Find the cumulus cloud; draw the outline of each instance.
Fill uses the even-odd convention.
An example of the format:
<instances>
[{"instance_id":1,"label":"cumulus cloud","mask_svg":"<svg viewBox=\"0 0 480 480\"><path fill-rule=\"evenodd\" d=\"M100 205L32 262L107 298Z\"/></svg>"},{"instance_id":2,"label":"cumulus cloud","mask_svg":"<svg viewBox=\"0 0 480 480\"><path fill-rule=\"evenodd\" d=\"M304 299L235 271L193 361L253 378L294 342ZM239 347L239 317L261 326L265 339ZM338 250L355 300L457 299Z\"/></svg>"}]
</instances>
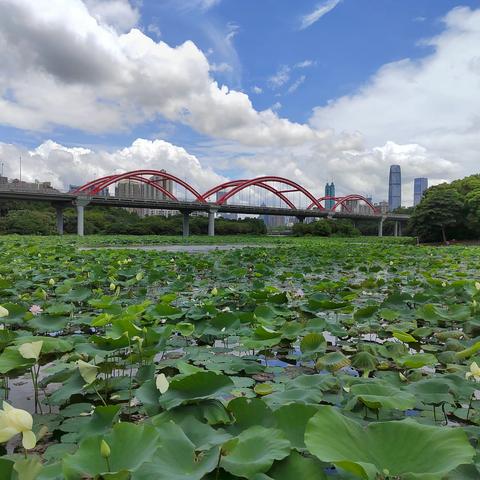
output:
<instances>
[{"instance_id":1,"label":"cumulus cloud","mask_svg":"<svg viewBox=\"0 0 480 480\"><path fill-rule=\"evenodd\" d=\"M315 23L335 8L343 0L327 0L320 4L310 13L301 17L300 22L300 30L306 29Z\"/></svg>"},{"instance_id":2,"label":"cumulus cloud","mask_svg":"<svg viewBox=\"0 0 480 480\"><path fill-rule=\"evenodd\" d=\"M134 170L139 168L165 170L190 183L198 189L203 191L225 180L210 168L201 164L199 160L184 149L162 140L155 140L137 139L130 146L110 152L108 151L77 147L66 147L51 140L47 140L32 150L5 143L0 143L0 157L4 163L5 175L11 178L19 178L18 159L22 156L22 179L28 181L51 181L52 185L61 190L66 190L70 184L77 185L82 185L93 179L111 174Z\"/></svg>"},{"instance_id":3,"label":"cumulus cloud","mask_svg":"<svg viewBox=\"0 0 480 480\"><path fill-rule=\"evenodd\" d=\"M295 179L320 196L326 180L335 179L339 193L373 194L377 201L386 198L389 165L393 163L402 165L406 204L410 203L410 184L414 176L428 176L432 183L477 171L480 146L480 97L477 92L480 81L480 10L454 9L445 19L445 31L425 43L433 52L421 60L405 60L384 66L357 92L315 109L309 124L299 124L280 117L273 107L264 111L256 111L247 94L218 84L211 76L215 69L228 70L219 63L210 65L206 55L191 41L174 48L163 42L156 42L136 28L128 29L135 21L134 16L122 26L98 11L100 1L74 0L0 0L0 124L36 131L62 126L95 133L122 131L151 119L167 125L186 124L212 140L202 155L202 163L182 149L161 140L138 140L124 149L113 152L68 148L48 141L32 151L0 143L0 156L7 166L16 165L20 152L24 161L24 174L32 179L39 171L58 186L76 183L120 169L126 170L149 165L173 171L184 171L203 190L222 178L215 171L234 170L247 177L274 173ZM297 64L280 68L270 85L288 89L295 70L313 65L309 59ZM238 29L233 25L218 34L219 39L232 41ZM106 0L110 4L125 4L127 0L118 2ZM15 171L7 171L8 176L16 176Z\"/></svg>"},{"instance_id":4,"label":"cumulus cloud","mask_svg":"<svg viewBox=\"0 0 480 480\"><path fill-rule=\"evenodd\" d=\"M108 26L112 26L121 32L128 31L135 26L136 26L140 18L140 14L138 8L132 6L128 0L85 0L85 4L92 15L102 24Z\"/></svg>"},{"instance_id":5,"label":"cumulus cloud","mask_svg":"<svg viewBox=\"0 0 480 480\"><path fill-rule=\"evenodd\" d=\"M38 0L33 3L28 0L0 0L0 59L2 66L0 73L0 123L30 130L42 130L60 125L97 133L117 131L145 121L160 118L183 123L206 135L234 140L248 144L260 145L276 143L283 145L297 144L315 138L318 134L307 125L300 125L278 117L272 110L257 112L246 94L217 84L210 75L211 66L202 51L190 40L174 49L164 42L156 42L135 28L126 33L121 33L99 21L82 0ZM237 30L236 26L229 26L228 33L230 40Z\"/></svg>"},{"instance_id":6,"label":"cumulus cloud","mask_svg":"<svg viewBox=\"0 0 480 480\"><path fill-rule=\"evenodd\" d=\"M445 30L436 37L422 42L434 51L420 60L406 59L385 65L357 92L330 102L325 106L316 108L310 122L316 128L332 127L339 131L361 131L369 146L380 145L391 139L397 143L419 144L429 152L430 158L443 158L457 165L457 170L450 173L450 179L478 171L478 153L480 149L480 52L480 11L462 7L451 10L444 19Z\"/></svg>"}]
</instances>

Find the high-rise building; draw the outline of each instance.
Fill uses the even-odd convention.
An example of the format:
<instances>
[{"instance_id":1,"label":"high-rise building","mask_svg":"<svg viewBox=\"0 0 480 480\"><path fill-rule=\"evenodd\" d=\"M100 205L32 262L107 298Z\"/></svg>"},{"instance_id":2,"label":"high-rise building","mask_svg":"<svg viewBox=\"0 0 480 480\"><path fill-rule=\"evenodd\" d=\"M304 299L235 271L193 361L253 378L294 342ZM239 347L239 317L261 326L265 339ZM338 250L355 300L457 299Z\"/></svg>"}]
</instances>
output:
<instances>
[{"instance_id":1,"label":"high-rise building","mask_svg":"<svg viewBox=\"0 0 480 480\"><path fill-rule=\"evenodd\" d=\"M422 177L420 178L415 178L414 181L414 206L417 206L420 202L425 192L428 188L428 178Z\"/></svg>"},{"instance_id":2,"label":"high-rise building","mask_svg":"<svg viewBox=\"0 0 480 480\"><path fill-rule=\"evenodd\" d=\"M390 167L389 182L389 196L388 201L389 207L389 211L393 211L401 206L401 169L400 165L393 165Z\"/></svg>"},{"instance_id":3,"label":"high-rise building","mask_svg":"<svg viewBox=\"0 0 480 480\"><path fill-rule=\"evenodd\" d=\"M325 186L325 197L335 197L335 185L332 181L329 185L328 181ZM325 208L329 210L333 208L335 204L335 200L331 199L327 199L326 201L325 199Z\"/></svg>"},{"instance_id":4,"label":"high-rise building","mask_svg":"<svg viewBox=\"0 0 480 480\"><path fill-rule=\"evenodd\" d=\"M118 182L115 188L115 196L122 198L135 198L145 200L165 200L169 197L164 193L157 189L152 185L133 180L126 179ZM161 215L168 216L174 213L174 211L168 210L162 210L146 208L127 208L128 211L135 212L141 217L153 215ZM164 189L171 193L173 189L173 182L160 176L153 176L149 178L149 180L156 183Z\"/></svg>"},{"instance_id":5,"label":"high-rise building","mask_svg":"<svg viewBox=\"0 0 480 480\"><path fill-rule=\"evenodd\" d=\"M286 217L284 216L276 215L272 215L264 214L266 215L260 215L258 218L264 221L266 228L270 229L274 227L284 226L286 222ZM267 205L263 202L260 206L264 207Z\"/></svg>"},{"instance_id":6,"label":"high-rise building","mask_svg":"<svg viewBox=\"0 0 480 480\"><path fill-rule=\"evenodd\" d=\"M238 218L238 214L236 213L227 213L221 212L223 213L219 213L219 216L225 219L232 220L237 220ZM216 193L216 201L218 202L227 192L227 190L223 190ZM227 201L223 203L226 205L228 203L228 199Z\"/></svg>"}]
</instances>

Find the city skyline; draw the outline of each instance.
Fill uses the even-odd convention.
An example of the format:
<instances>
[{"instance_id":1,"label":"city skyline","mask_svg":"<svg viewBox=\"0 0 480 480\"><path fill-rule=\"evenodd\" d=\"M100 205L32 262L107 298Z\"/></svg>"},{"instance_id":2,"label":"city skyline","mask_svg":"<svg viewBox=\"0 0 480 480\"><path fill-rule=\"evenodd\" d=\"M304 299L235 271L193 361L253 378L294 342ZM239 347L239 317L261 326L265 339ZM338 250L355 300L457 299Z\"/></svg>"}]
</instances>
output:
<instances>
[{"instance_id":1,"label":"city skyline","mask_svg":"<svg viewBox=\"0 0 480 480\"><path fill-rule=\"evenodd\" d=\"M23 157L23 177L31 183L37 176L60 189L103 175L131 170L138 166L169 170L204 189L230 178L249 178L275 172L298 181L320 196L326 181L334 177L338 193L357 192L382 200L388 197L384 173L392 163L401 165L403 172L403 193L406 205L412 205L414 178L428 177L432 185L476 172L480 137L474 119L480 105L475 89L475 46L480 42L480 9L474 0L436 2L421 0L413 3L373 0L375 7L365 12L359 1L343 0L326 9L323 2L308 0L299 5L285 0L258 2L185 0L181 9L178 2L111 0L0 0L0 57L5 60L0 75L0 161L10 179L18 176L18 158Z\"/></svg>"}]
</instances>

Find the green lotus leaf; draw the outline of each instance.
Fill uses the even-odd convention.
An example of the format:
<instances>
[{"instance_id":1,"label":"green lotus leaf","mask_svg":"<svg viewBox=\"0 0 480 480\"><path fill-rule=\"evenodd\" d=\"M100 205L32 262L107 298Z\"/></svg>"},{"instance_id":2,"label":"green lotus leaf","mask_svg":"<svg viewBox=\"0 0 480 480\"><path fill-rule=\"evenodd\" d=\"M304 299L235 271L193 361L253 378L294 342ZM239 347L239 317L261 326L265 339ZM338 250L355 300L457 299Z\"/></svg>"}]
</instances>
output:
<instances>
[{"instance_id":1,"label":"green lotus leaf","mask_svg":"<svg viewBox=\"0 0 480 480\"><path fill-rule=\"evenodd\" d=\"M366 372L372 371L376 369L379 363L376 357L370 353L366 351L361 351L356 354L351 358L352 366L362 371L368 371Z\"/></svg>"},{"instance_id":2,"label":"green lotus leaf","mask_svg":"<svg viewBox=\"0 0 480 480\"><path fill-rule=\"evenodd\" d=\"M186 337L190 336L194 333L195 329L195 325L189 322L180 322L175 325L175 329L182 335Z\"/></svg>"},{"instance_id":3,"label":"green lotus leaf","mask_svg":"<svg viewBox=\"0 0 480 480\"><path fill-rule=\"evenodd\" d=\"M66 455L63 459L63 475L66 480L77 480L84 477L94 477L101 474L126 470L131 472L136 470L147 461L151 461L158 449L160 432L152 426L144 424L140 425L129 423L119 423L114 426L112 432L104 436L99 435L86 438L81 442L77 451L72 455ZM109 468L105 458L102 457L100 447L102 440L106 441L110 448Z\"/></svg>"},{"instance_id":4,"label":"green lotus leaf","mask_svg":"<svg viewBox=\"0 0 480 480\"><path fill-rule=\"evenodd\" d=\"M4 374L16 369L25 369L31 367L35 363L34 359L27 359L22 356L19 351L17 347L7 347L0 356L0 373Z\"/></svg>"},{"instance_id":5,"label":"green lotus leaf","mask_svg":"<svg viewBox=\"0 0 480 480\"><path fill-rule=\"evenodd\" d=\"M417 339L408 333L399 330L395 330L393 333L393 337L405 343L417 343L418 341Z\"/></svg>"},{"instance_id":6,"label":"green lotus leaf","mask_svg":"<svg viewBox=\"0 0 480 480\"><path fill-rule=\"evenodd\" d=\"M377 381L355 384L350 387L350 393L354 398L348 403L346 408L353 408L354 405L359 402L372 409L386 408L391 409L405 410L414 408L417 402L415 396L411 393L403 391L393 386Z\"/></svg>"},{"instance_id":7,"label":"green lotus leaf","mask_svg":"<svg viewBox=\"0 0 480 480\"><path fill-rule=\"evenodd\" d=\"M300 349L302 354L310 356L320 353L324 353L326 348L326 342L325 338L322 334L313 332L305 335L300 343Z\"/></svg>"},{"instance_id":8,"label":"green lotus leaf","mask_svg":"<svg viewBox=\"0 0 480 480\"><path fill-rule=\"evenodd\" d=\"M269 395L273 392L273 388L271 384L265 383L259 383L261 384L256 384L254 388L254 392L258 395L263 396Z\"/></svg>"},{"instance_id":9,"label":"green lotus leaf","mask_svg":"<svg viewBox=\"0 0 480 480\"><path fill-rule=\"evenodd\" d=\"M317 359L316 366L317 370L329 370L327 371L335 372L351 364L349 358L344 355L340 352L331 352Z\"/></svg>"},{"instance_id":10,"label":"green lotus leaf","mask_svg":"<svg viewBox=\"0 0 480 480\"><path fill-rule=\"evenodd\" d=\"M397 365L403 368L412 368L412 369L425 367L426 366L432 366L438 363L437 358L433 354L421 353L415 354L408 354L400 356L395 359Z\"/></svg>"},{"instance_id":11,"label":"green lotus leaf","mask_svg":"<svg viewBox=\"0 0 480 480\"><path fill-rule=\"evenodd\" d=\"M238 433L248 428L258 425L266 427L272 427L276 426L276 421L272 411L267 405L263 399L257 398L248 399L248 398L239 397L230 401L227 408L236 422L228 429L230 431Z\"/></svg>"},{"instance_id":12,"label":"green lotus leaf","mask_svg":"<svg viewBox=\"0 0 480 480\"><path fill-rule=\"evenodd\" d=\"M277 422L277 427L284 432L286 438L290 441L292 448L299 450L305 449L305 445L304 440L306 424L314 414L318 411L318 407L313 405L309 405L292 403L292 404L282 406L273 413Z\"/></svg>"},{"instance_id":13,"label":"green lotus leaf","mask_svg":"<svg viewBox=\"0 0 480 480\"><path fill-rule=\"evenodd\" d=\"M207 451L197 451L195 446L179 426L172 422L168 422L158 428L159 440L159 448L149 461L145 463L133 473L132 480L200 480L217 466L219 455L219 448L214 448Z\"/></svg>"},{"instance_id":14,"label":"green lotus leaf","mask_svg":"<svg viewBox=\"0 0 480 480\"><path fill-rule=\"evenodd\" d=\"M335 408L322 405L306 426L305 442L308 450L322 461L332 463L364 479L373 480L384 474L393 477L400 477L406 480L438 480L460 465L471 463L475 451L469 443L465 433L459 429L449 429L424 425L408 420L371 423L365 428L357 422L343 415Z\"/></svg>"},{"instance_id":15,"label":"green lotus leaf","mask_svg":"<svg viewBox=\"0 0 480 480\"><path fill-rule=\"evenodd\" d=\"M210 371L203 371L176 379L171 380L168 391L160 397L159 402L164 408L169 409L173 408L185 402L189 402L207 399L217 398L228 392L234 385L231 379L225 375L218 374Z\"/></svg>"},{"instance_id":16,"label":"green lotus leaf","mask_svg":"<svg viewBox=\"0 0 480 480\"><path fill-rule=\"evenodd\" d=\"M445 402L450 403L454 403L454 398L450 392L451 388L448 382L441 378L431 378L412 383L406 387L408 391L415 395L417 399L426 404L439 405Z\"/></svg>"},{"instance_id":17,"label":"green lotus leaf","mask_svg":"<svg viewBox=\"0 0 480 480\"><path fill-rule=\"evenodd\" d=\"M327 480L327 477L324 471L324 465L315 458L307 458L294 451L288 456L288 457L280 461L275 462L272 468L267 473L268 477L277 480Z\"/></svg>"},{"instance_id":18,"label":"green lotus leaf","mask_svg":"<svg viewBox=\"0 0 480 480\"><path fill-rule=\"evenodd\" d=\"M281 460L289 455L291 448L289 442L281 431L276 429L259 426L255 426L244 431L237 437L227 442L222 448L221 467L234 475L252 479L256 474L265 472L269 470L275 460Z\"/></svg>"}]
</instances>

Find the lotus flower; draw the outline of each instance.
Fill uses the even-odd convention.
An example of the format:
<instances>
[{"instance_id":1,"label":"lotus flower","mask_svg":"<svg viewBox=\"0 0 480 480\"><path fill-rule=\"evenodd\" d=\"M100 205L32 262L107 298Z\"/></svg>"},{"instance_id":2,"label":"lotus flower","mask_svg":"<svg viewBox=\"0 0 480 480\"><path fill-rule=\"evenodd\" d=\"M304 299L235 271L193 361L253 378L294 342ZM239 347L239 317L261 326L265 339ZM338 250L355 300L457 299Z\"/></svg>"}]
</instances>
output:
<instances>
[{"instance_id":1,"label":"lotus flower","mask_svg":"<svg viewBox=\"0 0 480 480\"><path fill-rule=\"evenodd\" d=\"M465 374L465 378L468 379L473 378L474 381L479 382L480 382L480 368L475 361L470 366L470 371Z\"/></svg>"},{"instance_id":2,"label":"lotus flower","mask_svg":"<svg viewBox=\"0 0 480 480\"><path fill-rule=\"evenodd\" d=\"M13 407L4 401L3 404L3 410L0 410L0 442L6 442L16 435L22 432L22 444L25 449L31 449L35 447L36 443L36 438L34 433L32 432L33 420L32 416L27 411Z\"/></svg>"},{"instance_id":3,"label":"lotus flower","mask_svg":"<svg viewBox=\"0 0 480 480\"><path fill-rule=\"evenodd\" d=\"M29 309L29 310L34 316L38 315L43 312L43 310L39 305L33 304Z\"/></svg>"},{"instance_id":4,"label":"lotus flower","mask_svg":"<svg viewBox=\"0 0 480 480\"><path fill-rule=\"evenodd\" d=\"M0 318L7 317L9 315L9 311L7 309L0 305Z\"/></svg>"}]
</instances>

